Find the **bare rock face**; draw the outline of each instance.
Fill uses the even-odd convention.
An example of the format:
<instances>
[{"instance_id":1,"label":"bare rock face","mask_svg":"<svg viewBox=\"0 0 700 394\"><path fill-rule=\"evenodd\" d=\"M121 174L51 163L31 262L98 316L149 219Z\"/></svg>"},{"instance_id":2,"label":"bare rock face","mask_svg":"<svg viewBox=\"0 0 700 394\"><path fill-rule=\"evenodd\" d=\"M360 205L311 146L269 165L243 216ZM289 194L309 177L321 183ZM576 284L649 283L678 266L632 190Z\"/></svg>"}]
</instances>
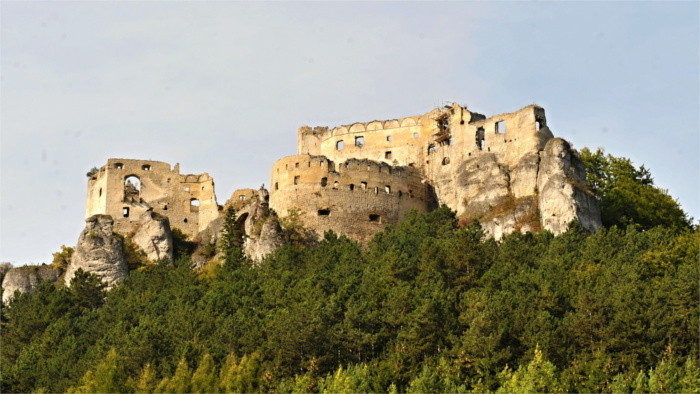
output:
<instances>
[{"instance_id":1,"label":"bare rock face","mask_svg":"<svg viewBox=\"0 0 700 394\"><path fill-rule=\"evenodd\" d=\"M269 209L268 201L268 191L262 187L244 208L237 213L237 219L239 223L243 228L246 235L246 239L243 248L245 254L254 261L259 261L266 255L272 252L284 243L284 234L278 219Z\"/></svg>"},{"instance_id":2,"label":"bare rock face","mask_svg":"<svg viewBox=\"0 0 700 394\"><path fill-rule=\"evenodd\" d=\"M539 208L543 228L550 231L556 235L566 231L570 222L577 219L582 227L590 231L595 231L602 225L599 207L596 200L588 191L585 185L585 166L572 149L567 141L559 138L552 138L547 143L541 154L540 167L537 180L539 192Z\"/></svg>"},{"instance_id":3,"label":"bare rock face","mask_svg":"<svg viewBox=\"0 0 700 394\"><path fill-rule=\"evenodd\" d=\"M78 269L95 274L100 277L107 285L107 289L111 288L119 281L128 275L127 263L123 251L123 240L113 232L113 219L108 215L94 215L86 220L86 227L81 233L70 263L67 268L64 281L68 286Z\"/></svg>"},{"instance_id":4,"label":"bare rock face","mask_svg":"<svg viewBox=\"0 0 700 394\"><path fill-rule=\"evenodd\" d=\"M7 303L13 298L16 291L23 293L32 291L38 286L41 281L45 281L56 282L61 274L60 270L55 269L51 266L47 265L41 265L39 266L23 266L10 269L4 276L2 283L3 293L2 302Z\"/></svg>"},{"instance_id":5,"label":"bare rock face","mask_svg":"<svg viewBox=\"0 0 700 394\"><path fill-rule=\"evenodd\" d=\"M174 248L172 234L169 222L167 218L150 210L145 212L140 216L138 227L131 240L144 251L148 259L154 261L158 261L162 259L173 261L173 254Z\"/></svg>"},{"instance_id":6,"label":"bare rock face","mask_svg":"<svg viewBox=\"0 0 700 394\"><path fill-rule=\"evenodd\" d=\"M258 261L278 248L283 244L285 240L282 228L276 216L267 216L261 226L259 234L252 234L246 238L244 245L244 253L254 261Z\"/></svg>"}]
</instances>

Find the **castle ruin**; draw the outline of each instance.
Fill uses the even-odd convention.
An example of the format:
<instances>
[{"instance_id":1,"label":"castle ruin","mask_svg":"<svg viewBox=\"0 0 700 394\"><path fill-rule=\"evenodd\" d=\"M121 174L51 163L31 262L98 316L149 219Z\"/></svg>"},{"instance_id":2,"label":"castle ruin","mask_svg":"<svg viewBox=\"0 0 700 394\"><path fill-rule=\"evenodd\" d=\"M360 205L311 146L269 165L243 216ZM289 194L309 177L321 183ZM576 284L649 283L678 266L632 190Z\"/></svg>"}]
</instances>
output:
<instances>
[{"instance_id":1,"label":"castle ruin","mask_svg":"<svg viewBox=\"0 0 700 394\"><path fill-rule=\"evenodd\" d=\"M486 117L456 103L421 115L397 119L353 124L334 128L305 126L298 129L297 154L280 159L272 166L268 206L281 217L296 213L306 228L320 236L327 229L359 241L366 241L386 226L397 223L409 210L427 211L443 204L454 210L463 223L478 219L488 235L497 238L514 231L548 230L558 234L566 230L570 222L577 220L584 228L593 231L600 227L600 213L595 199L585 186L585 170L576 153L566 141L554 137L548 126L543 107L531 105L514 112ZM150 209L170 219L171 225L194 237L222 214L214 193L214 181L208 174L181 175L177 164L172 170L167 163L140 160L110 159L88 182L88 199L86 215L107 214L114 218L116 231L128 234L139 214ZM251 189L242 189L233 193L230 203L240 210L258 193Z\"/></svg>"}]
</instances>

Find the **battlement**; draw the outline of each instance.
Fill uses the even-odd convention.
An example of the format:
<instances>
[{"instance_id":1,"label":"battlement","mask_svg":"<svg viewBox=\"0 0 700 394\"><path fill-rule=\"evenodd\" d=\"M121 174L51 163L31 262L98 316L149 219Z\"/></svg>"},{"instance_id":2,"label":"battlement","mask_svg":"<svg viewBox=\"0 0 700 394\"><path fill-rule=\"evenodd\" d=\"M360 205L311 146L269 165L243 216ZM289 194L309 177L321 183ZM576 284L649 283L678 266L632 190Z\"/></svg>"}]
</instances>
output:
<instances>
[{"instance_id":1,"label":"battlement","mask_svg":"<svg viewBox=\"0 0 700 394\"><path fill-rule=\"evenodd\" d=\"M435 203L427 185L423 181L420 173L416 168L391 166L385 163L362 159L352 159L336 164L324 156L294 155L279 160L273 165L271 179L270 206L282 216L286 216L291 209L298 209L303 213L301 217L306 227L315 230L319 235L329 229L359 240L366 240L386 225L396 223L410 209L425 211Z\"/></svg>"}]
</instances>

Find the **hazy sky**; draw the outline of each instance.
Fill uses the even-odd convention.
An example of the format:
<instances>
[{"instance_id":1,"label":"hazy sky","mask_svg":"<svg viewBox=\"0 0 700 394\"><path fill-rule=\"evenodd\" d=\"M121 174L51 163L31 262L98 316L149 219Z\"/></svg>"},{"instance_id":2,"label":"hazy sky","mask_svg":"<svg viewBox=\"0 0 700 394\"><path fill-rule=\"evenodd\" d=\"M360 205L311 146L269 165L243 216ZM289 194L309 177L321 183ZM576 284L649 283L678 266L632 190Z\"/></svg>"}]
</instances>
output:
<instances>
[{"instance_id":1,"label":"hazy sky","mask_svg":"<svg viewBox=\"0 0 700 394\"><path fill-rule=\"evenodd\" d=\"M215 178L218 201L222 204L235 189L269 184L269 170L276 159L296 153L296 129L302 125L333 125L422 114L443 103L456 101L488 116L513 111L532 103L543 105L554 134L572 142L576 148L600 147L650 168L657 184L670 192L693 217L700 218L699 2L360 2L356 3L122 2L1 2L0 260L17 264L47 262L61 244L74 245L84 224L87 171L113 157L157 160L180 164L182 173L207 172Z\"/></svg>"}]
</instances>

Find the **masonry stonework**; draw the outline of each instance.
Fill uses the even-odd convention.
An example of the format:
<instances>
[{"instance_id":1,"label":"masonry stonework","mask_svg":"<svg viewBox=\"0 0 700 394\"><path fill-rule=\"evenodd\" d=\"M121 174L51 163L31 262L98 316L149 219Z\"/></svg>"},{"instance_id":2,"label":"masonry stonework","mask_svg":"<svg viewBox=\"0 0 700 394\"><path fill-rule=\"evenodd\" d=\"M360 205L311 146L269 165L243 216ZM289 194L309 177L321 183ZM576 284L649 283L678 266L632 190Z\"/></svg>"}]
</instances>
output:
<instances>
[{"instance_id":1,"label":"masonry stonework","mask_svg":"<svg viewBox=\"0 0 700 394\"><path fill-rule=\"evenodd\" d=\"M168 163L153 161L111 158L98 172L92 175L88 181L88 188L86 218L98 214L110 215L114 220L114 230L122 234L131 234L138 225L140 216L146 211L151 210L168 218L172 228L176 228L193 237L208 226L208 224L219 216L219 209L216 199L213 179L206 173L195 175L179 174L179 163L172 168Z\"/></svg>"},{"instance_id":2,"label":"masonry stonework","mask_svg":"<svg viewBox=\"0 0 700 394\"><path fill-rule=\"evenodd\" d=\"M600 227L600 214L596 200L585 186L585 170L577 154L566 141L554 137L547 124L544 108L532 104L515 112L486 117L456 103L421 115L389 120L358 123L333 128L304 126L298 129L297 154L280 159L272 166L269 190L241 189L235 191L227 203L243 213L251 203L262 204L282 218L295 212L307 228L320 237L328 229L363 242L388 225L396 223L410 210L427 211L443 204L454 210L463 222L479 219L487 235L497 238L514 231L548 230L558 234L566 230L571 221L578 220L584 228L593 231ZM115 220L115 232L132 234L142 213L151 210L168 218L171 225L194 237L224 215L216 200L213 180L208 174L190 175L179 174L179 164L172 168L164 162L123 159L110 159L88 182L87 217L97 214L111 215Z\"/></svg>"}]
</instances>

